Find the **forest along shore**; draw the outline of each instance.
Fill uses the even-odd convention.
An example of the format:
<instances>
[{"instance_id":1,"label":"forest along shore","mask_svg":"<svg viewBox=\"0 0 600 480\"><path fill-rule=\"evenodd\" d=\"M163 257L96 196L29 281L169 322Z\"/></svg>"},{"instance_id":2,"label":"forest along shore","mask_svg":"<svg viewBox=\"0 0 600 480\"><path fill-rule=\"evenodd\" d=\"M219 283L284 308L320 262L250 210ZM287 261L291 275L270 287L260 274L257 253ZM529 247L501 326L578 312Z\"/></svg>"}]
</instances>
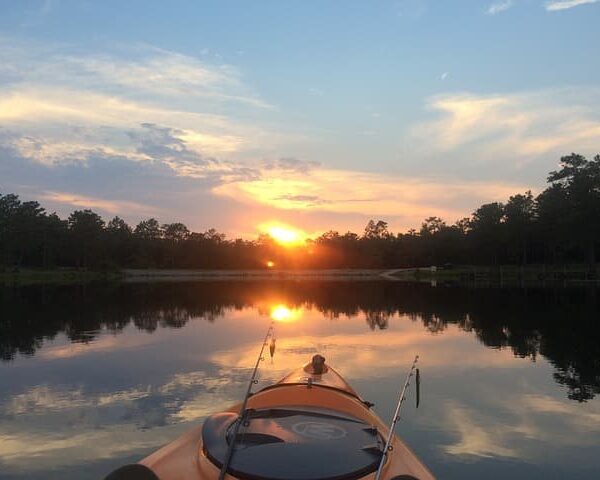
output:
<instances>
[{"instance_id":1,"label":"forest along shore","mask_svg":"<svg viewBox=\"0 0 600 480\"><path fill-rule=\"evenodd\" d=\"M506 203L494 202L483 204L468 217L456 220L453 225L436 216L426 217L418 230L412 229L404 233L391 232L385 220L369 220L362 233L327 231L315 238L306 238L291 246L266 233L260 233L255 240L239 238L230 239L212 227L203 232L190 230L181 222L160 224L156 218L141 220L134 228L117 216L106 222L99 214L89 209L73 211L66 220L49 212L36 201L23 201L15 194L0 194L0 271L9 272L13 269L68 269L87 271L121 271L125 269L221 271L319 271L320 276L325 269L336 271L402 268L401 272L412 266L481 265L481 271L497 269L486 265L523 265L522 269L507 268L508 272L534 271L536 276L546 276L548 271L531 265L575 265L587 263L590 278L596 276L597 266L596 253L600 247L600 154L589 160L580 155L573 154L560 158L560 169L550 173L547 179L550 185L536 196L530 191L510 196ZM555 274L570 278L569 268ZM459 272L450 272L449 276L456 277ZM266 277L276 274L260 273Z\"/></svg>"}]
</instances>

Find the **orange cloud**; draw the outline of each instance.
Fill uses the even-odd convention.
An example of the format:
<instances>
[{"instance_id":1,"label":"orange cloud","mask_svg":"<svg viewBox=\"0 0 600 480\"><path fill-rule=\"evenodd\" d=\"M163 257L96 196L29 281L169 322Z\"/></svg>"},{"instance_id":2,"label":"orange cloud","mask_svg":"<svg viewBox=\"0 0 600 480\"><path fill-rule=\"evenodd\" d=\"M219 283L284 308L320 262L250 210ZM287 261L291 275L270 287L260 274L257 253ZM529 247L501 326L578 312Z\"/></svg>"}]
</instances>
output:
<instances>
[{"instance_id":1,"label":"orange cloud","mask_svg":"<svg viewBox=\"0 0 600 480\"><path fill-rule=\"evenodd\" d=\"M402 215L410 220L409 226L416 226L425 216L436 215L453 220L471 213L458 205L471 204L475 207L482 201L504 200L517 191L527 190L527 186L496 182L462 182L444 179L408 178L399 175L316 168L306 172L291 172L277 169L263 171L260 178L235 181L213 188L214 193L250 203L257 203L283 210L390 216Z\"/></svg>"}]
</instances>

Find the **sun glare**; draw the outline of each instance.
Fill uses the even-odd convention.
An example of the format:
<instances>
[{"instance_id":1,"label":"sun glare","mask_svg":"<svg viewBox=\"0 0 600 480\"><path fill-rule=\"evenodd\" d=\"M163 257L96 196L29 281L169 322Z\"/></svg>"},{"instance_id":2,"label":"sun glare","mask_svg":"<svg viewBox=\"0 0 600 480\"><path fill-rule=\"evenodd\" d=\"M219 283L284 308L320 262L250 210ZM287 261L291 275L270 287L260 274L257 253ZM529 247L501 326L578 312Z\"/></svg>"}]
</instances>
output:
<instances>
[{"instance_id":1,"label":"sun glare","mask_svg":"<svg viewBox=\"0 0 600 480\"><path fill-rule=\"evenodd\" d=\"M259 229L270 236L274 240L281 245L286 246L295 246L303 244L306 238L306 234L303 231L293 227L281 224L270 223L260 225Z\"/></svg>"},{"instance_id":2,"label":"sun glare","mask_svg":"<svg viewBox=\"0 0 600 480\"><path fill-rule=\"evenodd\" d=\"M275 240L281 243L294 243L298 241L299 237L297 233L291 230L281 227L271 227L268 232Z\"/></svg>"},{"instance_id":3,"label":"sun glare","mask_svg":"<svg viewBox=\"0 0 600 480\"><path fill-rule=\"evenodd\" d=\"M278 322L285 323L290 323L296 321L300 316L300 311L296 309L290 309L284 305L280 304L272 307L270 315L272 319Z\"/></svg>"}]
</instances>

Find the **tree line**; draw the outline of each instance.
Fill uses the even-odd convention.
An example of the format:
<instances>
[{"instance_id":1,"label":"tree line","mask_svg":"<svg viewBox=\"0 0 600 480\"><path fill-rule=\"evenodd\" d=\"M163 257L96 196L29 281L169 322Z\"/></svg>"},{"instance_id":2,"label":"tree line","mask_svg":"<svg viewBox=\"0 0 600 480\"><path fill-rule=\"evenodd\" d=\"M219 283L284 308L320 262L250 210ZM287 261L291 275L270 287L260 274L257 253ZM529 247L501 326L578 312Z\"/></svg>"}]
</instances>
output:
<instances>
[{"instance_id":1,"label":"tree line","mask_svg":"<svg viewBox=\"0 0 600 480\"><path fill-rule=\"evenodd\" d=\"M597 249L600 243L600 154L591 159L575 153L560 158L560 168L549 173L546 188L536 196L529 191L511 196L505 203L495 202L482 205L469 216L450 224L436 216L426 218L419 229L397 234L390 232L386 221L369 221L362 233L329 231L293 249L279 245L266 234L256 240L230 239L214 229L194 233L181 223L160 224L155 218L144 220L133 227L117 216L107 222L98 214L89 209L73 211L67 219L62 219L55 213L48 213L37 201L21 201L16 194L0 194L0 269L68 267L90 269L146 268L244 269L265 268L270 261L278 268L393 268L453 264L532 264L586 263L595 268Z\"/></svg>"}]
</instances>

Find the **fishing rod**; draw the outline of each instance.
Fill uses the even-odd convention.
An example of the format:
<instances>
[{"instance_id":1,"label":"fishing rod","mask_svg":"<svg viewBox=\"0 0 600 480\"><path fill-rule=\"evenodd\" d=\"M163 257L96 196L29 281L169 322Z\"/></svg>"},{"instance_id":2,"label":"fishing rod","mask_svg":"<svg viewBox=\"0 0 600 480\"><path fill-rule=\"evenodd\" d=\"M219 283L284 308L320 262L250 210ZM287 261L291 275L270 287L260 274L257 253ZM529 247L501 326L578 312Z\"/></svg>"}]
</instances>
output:
<instances>
[{"instance_id":1,"label":"fishing rod","mask_svg":"<svg viewBox=\"0 0 600 480\"><path fill-rule=\"evenodd\" d=\"M416 369L416 382L417 390L416 395L417 401L416 405L418 409L420 398L420 376L419 369L415 368L420 356L416 355L400 393L399 398L391 425L390 425L387 439L383 451L382 457L379 464L375 478L375 480L380 480L384 465L388 456L388 454L393 448L391 445L394 435L395 428L397 423L400 419L400 413L401 407L404 401L407 390L410 384L410 381Z\"/></svg>"},{"instance_id":2,"label":"fishing rod","mask_svg":"<svg viewBox=\"0 0 600 480\"><path fill-rule=\"evenodd\" d=\"M235 422L233 430L233 436L228 448L226 456L219 475L219 480L223 480L227 473L234 451L235 444L240 427L242 424L246 413L246 408L248 400L251 394L252 386L258 383L257 376L259 364L264 359L263 355L265 347L267 346L269 337L273 337L274 327L274 323L272 322L269 327L263 341L261 349L259 354L243 400L237 420ZM274 342L273 345L273 351L272 356L274 352Z\"/></svg>"}]
</instances>

